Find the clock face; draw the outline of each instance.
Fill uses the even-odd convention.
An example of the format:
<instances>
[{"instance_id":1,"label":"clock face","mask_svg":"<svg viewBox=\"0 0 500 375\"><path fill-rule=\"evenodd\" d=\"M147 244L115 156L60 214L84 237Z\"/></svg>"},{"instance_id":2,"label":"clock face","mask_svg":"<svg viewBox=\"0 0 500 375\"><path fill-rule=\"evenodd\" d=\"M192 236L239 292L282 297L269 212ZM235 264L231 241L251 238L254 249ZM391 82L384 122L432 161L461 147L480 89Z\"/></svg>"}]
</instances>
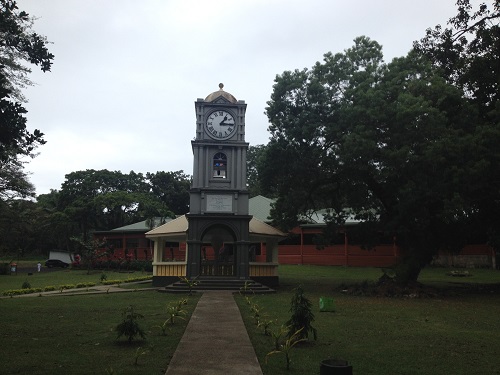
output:
<instances>
[{"instance_id":1,"label":"clock face","mask_svg":"<svg viewBox=\"0 0 500 375\"><path fill-rule=\"evenodd\" d=\"M232 114L224 110L217 110L210 113L206 121L205 126L207 134L211 137L215 139L226 139L232 136L236 130L235 121Z\"/></svg>"}]
</instances>

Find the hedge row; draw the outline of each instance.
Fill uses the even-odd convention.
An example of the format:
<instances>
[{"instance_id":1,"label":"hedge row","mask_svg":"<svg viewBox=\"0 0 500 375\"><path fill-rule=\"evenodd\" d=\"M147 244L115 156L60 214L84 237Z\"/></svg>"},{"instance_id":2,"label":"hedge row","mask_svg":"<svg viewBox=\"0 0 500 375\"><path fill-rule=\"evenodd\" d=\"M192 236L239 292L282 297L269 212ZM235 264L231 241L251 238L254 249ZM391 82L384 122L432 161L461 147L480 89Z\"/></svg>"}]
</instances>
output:
<instances>
[{"instance_id":1,"label":"hedge row","mask_svg":"<svg viewBox=\"0 0 500 375\"><path fill-rule=\"evenodd\" d=\"M134 282L141 281L151 280L152 278L152 276L141 276L143 277L138 277L130 278L119 280L104 280L101 282L103 285L107 285L118 284Z\"/></svg>"},{"instance_id":2,"label":"hedge row","mask_svg":"<svg viewBox=\"0 0 500 375\"><path fill-rule=\"evenodd\" d=\"M75 284L68 284L56 286L47 286L43 288L25 288L21 289L9 290L3 292L3 296L13 296L27 294L46 292L60 290L65 290L92 287L97 284L93 282L82 282ZM103 280L100 282L104 285L109 285L126 283L142 281L151 280L153 276L143 276L137 277L124 279L120 280Z\"/></svg>"},{"instance_id":3,"label":"hedge row","mask_svg":"<svg viewBox=\"0 0 500 375\"><path fill-rule=\"evenodd\" d=\"M92 287L96 285L96 283L90 282L83 282L75 285L71 284L62 285L58 286L47 286L43 288L29 288L10 290L3 292L3 296L11 296L35 293L47 292L52 291L59 290L63 290L83 288Z\"/></svg>"}]
</instances>

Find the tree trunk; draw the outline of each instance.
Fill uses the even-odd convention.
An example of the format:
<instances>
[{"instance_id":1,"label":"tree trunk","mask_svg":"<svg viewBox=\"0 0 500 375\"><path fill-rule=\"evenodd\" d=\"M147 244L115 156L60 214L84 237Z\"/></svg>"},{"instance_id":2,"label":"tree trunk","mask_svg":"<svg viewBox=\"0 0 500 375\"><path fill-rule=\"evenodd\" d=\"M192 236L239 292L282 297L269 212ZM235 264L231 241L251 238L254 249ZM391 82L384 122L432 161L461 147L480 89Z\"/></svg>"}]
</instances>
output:
<instances>
[{"instance_id":1,"label":"tree trunk","mask_svg":"<svg viewBox=\"0 0 500 375\"><path fill-rule=\"evenodd\" d=\"M407 285L414 282L417 282L418 278L423 267L427 264L424 260L417 256L411 255L403 258L399 264L395 267L395 271L396 275L395 280L398 284Z\"/></svg>"}]
</instances>

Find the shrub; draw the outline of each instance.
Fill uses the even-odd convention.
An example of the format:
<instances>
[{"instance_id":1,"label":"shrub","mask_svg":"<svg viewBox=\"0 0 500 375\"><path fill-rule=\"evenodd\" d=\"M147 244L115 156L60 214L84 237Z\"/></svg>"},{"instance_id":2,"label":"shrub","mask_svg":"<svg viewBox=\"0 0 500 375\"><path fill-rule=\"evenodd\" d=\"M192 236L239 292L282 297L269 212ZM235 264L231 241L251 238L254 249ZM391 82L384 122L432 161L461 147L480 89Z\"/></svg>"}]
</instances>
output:
<instances>
[{"instance_id":1,"label":"shrub","mask_svg":"<svg viewBox=\"0 0 500 375\"><path fill-rule=\"evenodd\" d=\"M197 286L200 283L195 279L189 279L185 277L180 277L180 280L185 283L189 290L189 294L191 297L193 290L193 288Z\"/></svg>"},{"instance_id":2,"label":"shrub","mask_svg":"<svg viewBox=\"0 0 500 375\"><path fill-rule=\"evenodd\" d=\"M96 284L92 282L82 282L77 284L76 283L76 288L85 288L95 286Z\"/></svg>"},{"instance_id":3,"label":"shrub","mask_svg":"<svg viewBox=\"0 0 500 375\"><path fill-rule=\"evenodd\" d=\"M140 314L135 312L133 306L129 306L123 310L122 315L122 322L116 326L115 330L118 334L117 339L123 336L127 337L129 344L137 336L139 336L145 340L146 336L145 332L140 326L138 320L144 318L144 316Z\"/></svg>"},{"instance_id":4,"label":"shrub","mask_svg":"<svg viewBox=\"0 0 500 375\"><path fill-rule=\"evenodd\" d=\"M74 289L75 287L75 285L71 284L66 284L64 285L60 285L59 288L61 290L65 290Z\"/></svg>"},{"instance_id":5,"label":"shrub","mask_svg":"<svg viewBox=\"0 0 500 375\"><path fill-rule=\"evenodd\" d=\"M20 295L34 293L38 293L43 291L43 289L41 288L30 288L28 289L9 290L4 292L3 291L3 295L12 297L16 295Z\"/></svg>"},{"instance_id":6,"label":"shrub","mask_svg":"<svg viewBox=\"0 0 500 375\"><path fill-rule=\"evenodd\" d=\"M298 340L307 339L309 332L312 332L315 340L317 339L317 331L311 324L315 318L312 309L312 303L304 295L303 289L300 286L294 289L294 294L291 301L290 311L292 315L290 319L285 323L289 328L288 336L291 337L297 333L298 333Z\"/></svg>"},{"instance_id":7,"label":"shrub","mask_svg":"<svg viewBox=\"0 0 500 375\"><path fill-rule=\"evenodd\" d=\"M160 325L154 327L160 328L161 331L163 336L167 336L167 332L169 329L170 321L171 320L167 319Z\"/></svg>"},{"instance_id":8,"label":"shrub","mask_svg":"<svg viewBox=\"0 0 500 375\"><path fill-rule=\"evenodd\" d=\"M185 316L187 312L183 309L183 302L182 300L176 304L168 305L167 309L168 320L172 326L174 324L176 319L180 319L184 320L183 314Z\"/></svg>"},{"instance_id":9,"label":"shrub","mask_svg":"<svg viewBox=\"0 0 500 375\"><path fill-rule=\"evenodd\" d=\"M22 289L31 289L31 285L28 281L24 281L22 285Z\"/></svg>"},{"instance_id":10,"label":"shrub","mask_svg":"<svg viewBox=\"0 0 500 375\"><path fill-rule=\"evenodd\" d=\"M279 326L278 328L277 324L274 328L274 329L270 330L270 334L273 340L275 351L276 349L277 352L282 344L283 339L288 332L290 328L283 325Z\"/></svg>"},{"instance_id":11,"label":"shrub","mask_svg":"<svg viewBox=\"0 0 500 375\"><path fill-rule=\"evenodd\" d=\"M264 335L268 336L272 336L271 335L270 327L276 322L274 320L267 318L262 318L264 319L260 319L257 325L258 327L262 327Z\"/></svg>"},{"instance_id":12,"label":"shrub","mask_svg":"<svg viewBox=\"0 0 500 375\"><path fill-rule=\"evenodd\" d=\"M108 285L126 283L141 281L144 281L152 279L152 276L141 276L143 277L127 278L129 279L119 280L107 280L100 282L104 285Z\"/></svg>"},{"instance_id":13,"label":"shrub","mask_svg":"<svg viewBox=\"0 0 500 375\"><path fill-rule=\"evenodd\" d=\"M299 343L307 340L303 337L302 333L303 329L302 328L290 335L288 339L286 339L284 343L279 346L279 349L269 352L266 356L266 363L269 356L275 354L284 354L286 362L286 369L290 371L290 366L291 362L290 353L293 348Z\"/></svg>"}]
</instances>

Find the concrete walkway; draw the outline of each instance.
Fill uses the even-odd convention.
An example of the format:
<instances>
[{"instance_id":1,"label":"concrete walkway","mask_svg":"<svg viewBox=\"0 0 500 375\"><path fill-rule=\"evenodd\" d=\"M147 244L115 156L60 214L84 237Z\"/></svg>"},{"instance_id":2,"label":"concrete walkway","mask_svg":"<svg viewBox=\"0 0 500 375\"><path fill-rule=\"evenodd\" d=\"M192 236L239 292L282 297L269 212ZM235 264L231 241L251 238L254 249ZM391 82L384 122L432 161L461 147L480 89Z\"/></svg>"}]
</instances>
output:
<instances>
[{"instance_id":1,"label":"concrete walkway","mask_svg":"<svg viewBox=\"0 0 500 375\"><path fill-rule=\"evenodd\" d=\"M204 292L193 313L183 336L174 354L165 375L192 375L196 374L205 375L237 374L242 375L263 375L262 371L258 362L238 308L231 292L227 291L208 291Z\"/></svg>"}]
</instances>

